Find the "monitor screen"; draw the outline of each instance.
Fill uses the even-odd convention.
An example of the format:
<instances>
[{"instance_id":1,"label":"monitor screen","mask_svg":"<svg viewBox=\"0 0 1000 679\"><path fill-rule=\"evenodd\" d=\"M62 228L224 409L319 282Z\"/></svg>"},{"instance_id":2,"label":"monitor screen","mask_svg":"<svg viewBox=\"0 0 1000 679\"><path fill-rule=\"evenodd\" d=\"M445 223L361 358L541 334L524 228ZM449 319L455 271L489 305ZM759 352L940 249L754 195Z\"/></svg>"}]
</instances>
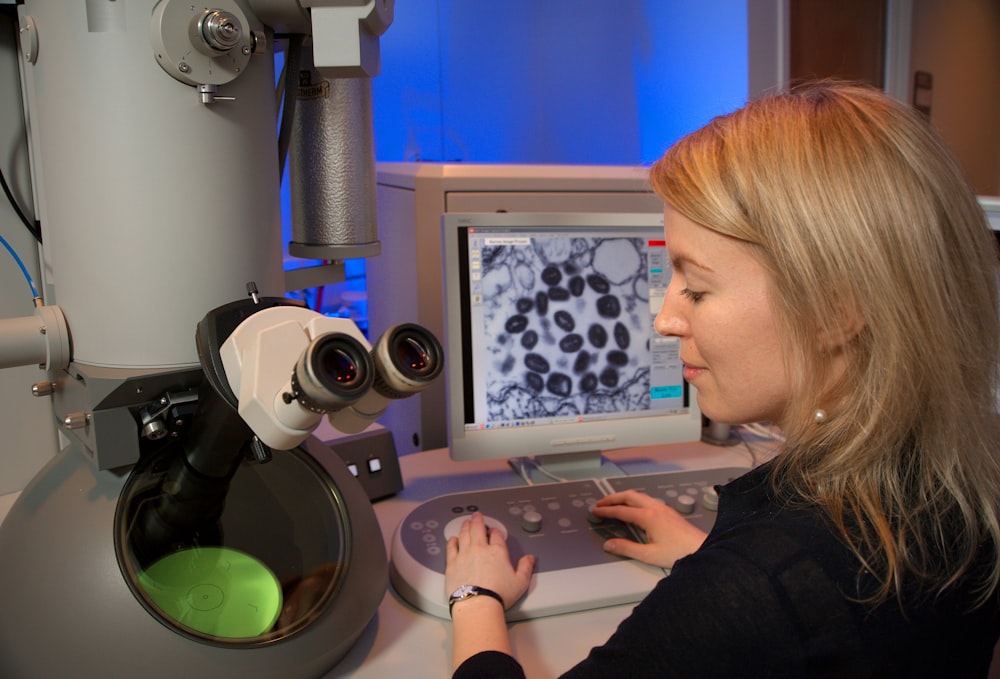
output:
<instances>
[{"instance_id":1,"label":"monitor screen","mask_svg":"<svg viewBox=\"0 0 1000 679\"><path fill-rule=\"evenodd\" d=\"M445 363L449 449L454 460L531 456L564 478L600 475L602 450L700 439L702 424L692 388L684 380L677 338L659 336L652 327L672 272L664 241L662 214L584 213L497 213L465 214L445 213L442 218L444 256L445 328Z\"/></svg>"}]
</instances>

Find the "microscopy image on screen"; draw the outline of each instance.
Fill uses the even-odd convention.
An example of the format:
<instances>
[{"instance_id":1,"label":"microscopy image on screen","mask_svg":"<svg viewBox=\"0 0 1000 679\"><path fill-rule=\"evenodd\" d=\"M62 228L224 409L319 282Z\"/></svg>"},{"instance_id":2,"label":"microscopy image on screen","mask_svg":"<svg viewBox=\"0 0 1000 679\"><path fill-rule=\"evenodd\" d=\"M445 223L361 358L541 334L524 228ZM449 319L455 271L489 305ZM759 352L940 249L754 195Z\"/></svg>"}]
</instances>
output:
<instances>
[{"instance_id":1,"label":"microscopy image on screen","mask_svg":"<svg viewBox=\"0 0 1000 679\"><path fill-rule=\"evenodd\" d=\"M487 374L488 420L500 421L572 417L648 409L650 401L650 356L649 337L651 325L646 239L638 238L561 237L532 237L530 244L486 246L482 248L482 303L489 362Z\"/></svg>"}]
</instances>

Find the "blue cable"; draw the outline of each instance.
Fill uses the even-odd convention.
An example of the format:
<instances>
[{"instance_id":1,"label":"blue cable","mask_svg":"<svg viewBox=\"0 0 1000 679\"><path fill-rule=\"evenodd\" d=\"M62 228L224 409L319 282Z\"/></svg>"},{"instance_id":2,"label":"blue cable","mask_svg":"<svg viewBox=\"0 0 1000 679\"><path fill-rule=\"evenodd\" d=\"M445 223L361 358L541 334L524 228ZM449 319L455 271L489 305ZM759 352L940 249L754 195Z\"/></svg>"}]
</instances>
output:
<instances>
[{"instance_id":1,"label":"blue cable","mask_svg":"<svg viewBox=\"0 0 1000 679\"><path fill-rule=\"evenodd\" d=\"M20 268L31 291L33 299L37 299L40 298L33 282L30 274L21 259L5 238L0 234L0 240L14 259Z\"/></svg>"}]
</instances>

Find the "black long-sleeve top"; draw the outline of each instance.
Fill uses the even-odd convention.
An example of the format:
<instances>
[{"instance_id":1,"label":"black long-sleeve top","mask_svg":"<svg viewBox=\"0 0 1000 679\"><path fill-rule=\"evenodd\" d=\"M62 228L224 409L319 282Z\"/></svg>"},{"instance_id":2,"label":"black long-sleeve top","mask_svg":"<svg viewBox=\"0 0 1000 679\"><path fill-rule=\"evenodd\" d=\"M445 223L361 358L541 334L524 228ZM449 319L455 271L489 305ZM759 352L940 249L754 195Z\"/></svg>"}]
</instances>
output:
<instances>
[{"instance_id":1,"label":"black long-sleeve top","mask_svg":"<svg viewBox=\"0 0 1000 679\"><path fill-rule=\"evenodd\" d=\"M875 581L863 572L859 561L816 507L778 501L771 489L767 464L720 488L719 512L714 528L700 549L676 563L673 569L634 610L605 644L592 650L587 658L562 676L572 679L623 677L689 678L694 677L986 677L1000 629L1000 606L997 602L969 611L970 593L960 589L940 597L907 591L904 611L895 599L874 607L862 600L874 591ZM520 667L509 655L487 651L468 659L454 674L455 679L525 677Z\"/></svg>"}]
</instances>

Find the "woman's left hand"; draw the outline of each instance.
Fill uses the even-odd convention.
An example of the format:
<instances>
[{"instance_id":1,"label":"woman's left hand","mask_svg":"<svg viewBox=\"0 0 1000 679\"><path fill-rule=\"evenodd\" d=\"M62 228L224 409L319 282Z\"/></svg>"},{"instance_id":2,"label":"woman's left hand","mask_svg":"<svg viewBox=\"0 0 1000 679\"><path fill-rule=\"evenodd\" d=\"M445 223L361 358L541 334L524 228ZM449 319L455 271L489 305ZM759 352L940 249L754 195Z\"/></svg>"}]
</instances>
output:
<instances>
[{"instance_id":1,"label":"woman's left hand","mask_svg":"<svg viewBox=\"0 0 1000 679\"><path fill-rule=\"evenodd\" d=\"M605 551L663 568L672 568L677 560L696 551L707 537L706 533L687 520L678 512L661 501L639 491L629 490L602 497L591 510L596 516L618 520L635 525L646 534L647 540L642 543L624 538L613 538L606 541Z\"/></svg>"}]
</instances>

